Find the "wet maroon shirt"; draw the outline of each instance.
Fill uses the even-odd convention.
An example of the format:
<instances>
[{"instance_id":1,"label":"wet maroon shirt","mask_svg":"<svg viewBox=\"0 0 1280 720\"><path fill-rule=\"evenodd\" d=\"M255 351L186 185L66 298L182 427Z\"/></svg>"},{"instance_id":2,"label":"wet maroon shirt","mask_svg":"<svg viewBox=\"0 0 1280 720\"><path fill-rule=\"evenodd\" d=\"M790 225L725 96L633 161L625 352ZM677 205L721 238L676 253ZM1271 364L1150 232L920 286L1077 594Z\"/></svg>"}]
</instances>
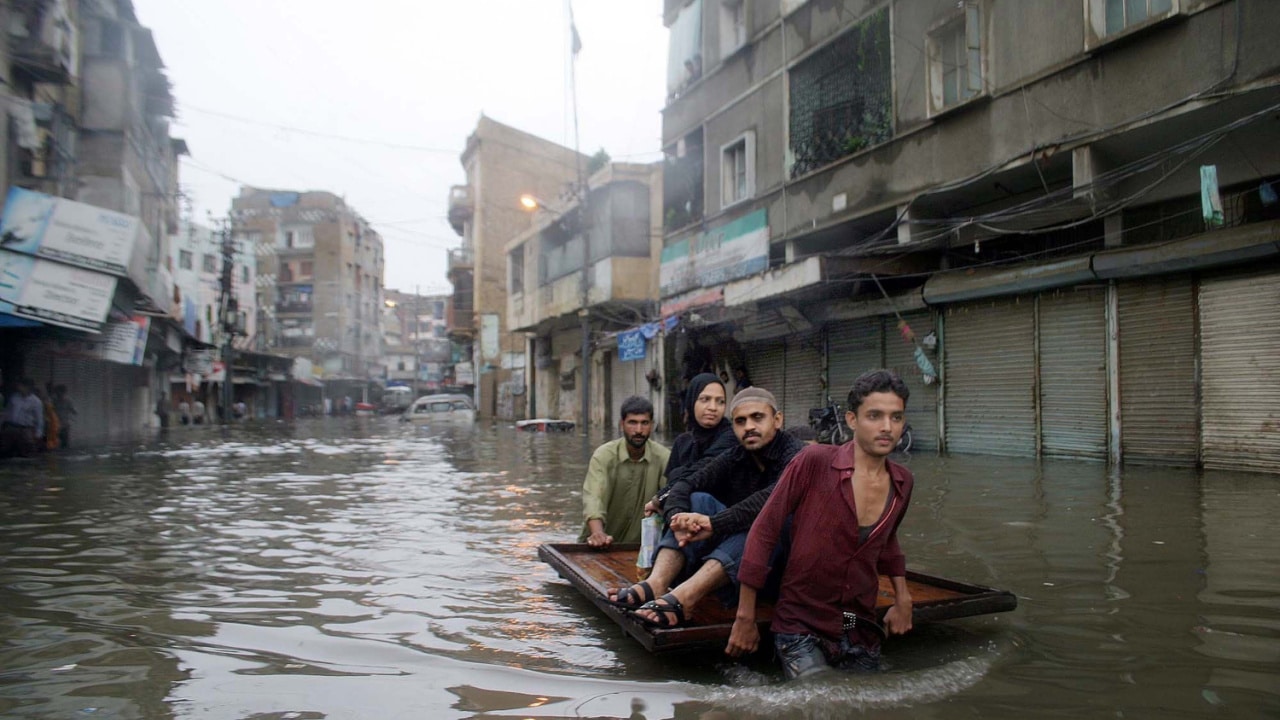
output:
<instances>
[{"instance_id":1,"label":"wet maroon shirt","mask_svg":"<svg viewBox=\"0 0 1280 720\"><path fill-rule=\"evenodd\" d=\"M906 562L897 539L897 529L908 506L914 481L909 469L888 460L887 465L893 483L885 512L873 527L865 543L858 543L858 521L852 488L853 442L840 446L820 445L808 446L791 461L751 529L739 571L739 581L758 590L763 587L770 569L769 562L786 517L794 514L790 552L771 626L774 633L812 634L835 640L842 634L842 611L874 618L880 574L892 577L906 575ZM873 650L880 645L880 637L868 628L854 631L851 639Z\"/></svg>"}]
</instances>

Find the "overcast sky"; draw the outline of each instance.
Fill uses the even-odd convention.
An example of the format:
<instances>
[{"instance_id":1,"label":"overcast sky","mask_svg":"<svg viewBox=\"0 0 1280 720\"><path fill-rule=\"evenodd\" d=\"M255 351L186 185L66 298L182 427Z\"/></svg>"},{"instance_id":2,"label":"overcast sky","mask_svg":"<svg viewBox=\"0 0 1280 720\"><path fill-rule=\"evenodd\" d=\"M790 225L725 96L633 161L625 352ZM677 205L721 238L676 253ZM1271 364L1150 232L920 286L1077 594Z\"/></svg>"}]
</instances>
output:
<instances>
[{"instance_id":1,"label":"overcast sky","mask_svg":"<svg viewBox=\"0 0 1280 720\"><path fill-rule=\"evenodd\" d=\"M140 23L152 29L176 95L179 113L171 133L188 141L192 155L183 162L182 183L192 196L195 220L207 224L207 214L224 217L241 184L295 190L327 190L340 195L378 229L386 242L386 287L408 291L451 292L445 276L445 251L461 242L445 220L448 187L465 181L458 157L480 114L572 147L572 117L568 94L568 14L565 0L475 0L408 2L401 0L218 0L214 2L134 0ZM661 22L661 0L576 0L573 9L582 44L577 67L582 150L589 153L603 147L618 160L645 161L659 158L661 109L665 94L666 32Z\"/></svg>"}]
</instances>

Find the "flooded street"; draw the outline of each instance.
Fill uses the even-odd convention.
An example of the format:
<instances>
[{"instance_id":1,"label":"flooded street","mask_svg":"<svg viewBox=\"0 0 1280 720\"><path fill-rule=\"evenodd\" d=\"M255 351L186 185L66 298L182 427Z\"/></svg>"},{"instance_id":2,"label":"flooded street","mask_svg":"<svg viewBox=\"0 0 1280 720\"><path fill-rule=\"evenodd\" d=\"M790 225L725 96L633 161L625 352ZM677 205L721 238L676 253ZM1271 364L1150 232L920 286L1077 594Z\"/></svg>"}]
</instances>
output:
<instances>
[{"instance_id":1,"label":"flooded street","mask_svg":"<svg viewBox=\"0 0 1280 720\"><path fill-rule=\"evenodd\" d=\"M1280 510L1280 483L1273 477L1134 467L1113 475L1100 464L965 457L910 459L918 484L901 536L911 569L1016 592L1020 607L1011 613L926 626L885 645L885 674L784 686L775 667L761 660L740 668L719 656L651 657L536 558L539 543L572 539L580 521L579 492L589 446L578 436L520 434L504 426L432 433L379 418L330 419L290 425L175 430L162 442L0 464L0 716L25 718L417 718L982 717L1256 717L1280 715L1280 564L1273 527Z\"/></svg>"}]
</instances>

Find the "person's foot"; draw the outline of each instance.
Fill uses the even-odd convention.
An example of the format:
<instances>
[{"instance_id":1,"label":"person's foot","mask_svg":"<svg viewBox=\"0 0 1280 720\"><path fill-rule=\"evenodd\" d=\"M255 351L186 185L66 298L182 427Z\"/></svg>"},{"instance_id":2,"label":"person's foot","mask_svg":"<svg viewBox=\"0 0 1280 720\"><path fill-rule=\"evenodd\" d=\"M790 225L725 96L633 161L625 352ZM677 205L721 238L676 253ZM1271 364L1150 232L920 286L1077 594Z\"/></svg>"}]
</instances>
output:
<instances>
[{"instance_id":1,"label":"person's foot","mask_svg":"<svg viewBox=\"0 0 1280 720\"><path fill-rule=\"evenodd\" d=\"M684 606L674 593L667 593L656 599L645 604L630 612L634 617L647 625L659 628L674 628L684 624L688 619L684 610Z\"/></svg>"},{"instance_id":2,"label":"person's foot","mask_svg":"<svg viewBox=\"0 0 1280 720\"><path fill-rule=\"evenodd\" d=\"M647 603L651 602L663 592L665 592L666 588L655 589L648 581L642 581L627 587L608 590L608 599L611 604L624 608L637 608Z\"/></svg>"}]
</instances>

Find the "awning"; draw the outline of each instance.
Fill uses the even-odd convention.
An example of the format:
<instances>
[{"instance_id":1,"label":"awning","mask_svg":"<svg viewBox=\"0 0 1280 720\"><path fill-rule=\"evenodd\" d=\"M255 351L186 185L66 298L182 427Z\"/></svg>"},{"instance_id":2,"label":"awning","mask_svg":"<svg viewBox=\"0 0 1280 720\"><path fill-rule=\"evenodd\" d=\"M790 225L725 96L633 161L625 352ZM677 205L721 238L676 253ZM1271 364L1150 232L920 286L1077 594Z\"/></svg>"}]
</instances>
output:
<instances>
[{"instance_id":1,"label":"awning","mask_svg":"<svg viewBox=\"0 0 1280 720\"><path fill-rule=\"evenodd\" d=\"M1155 245L1124 248L1098 253L1093 256L1093 270L1098 278L1108 279L1172 273L1252 261L1280 254L1280 221L1271 221L1204 233L1191 237Z\"/></svg>"},{"instance_id":2,"label":"awning","mask_svg":"<svg viewBox=\"0 0 1280 720\"><path fill-rule=\"evenodd\" d=\"M923 296L926 303L935 304L965 301L982 298L1027 293L1072 285L1097 279L1091 267L1091 255L1063 260L1012 267L963 269L934 275L924 285Z\"/></svg>"}]
</instances>

